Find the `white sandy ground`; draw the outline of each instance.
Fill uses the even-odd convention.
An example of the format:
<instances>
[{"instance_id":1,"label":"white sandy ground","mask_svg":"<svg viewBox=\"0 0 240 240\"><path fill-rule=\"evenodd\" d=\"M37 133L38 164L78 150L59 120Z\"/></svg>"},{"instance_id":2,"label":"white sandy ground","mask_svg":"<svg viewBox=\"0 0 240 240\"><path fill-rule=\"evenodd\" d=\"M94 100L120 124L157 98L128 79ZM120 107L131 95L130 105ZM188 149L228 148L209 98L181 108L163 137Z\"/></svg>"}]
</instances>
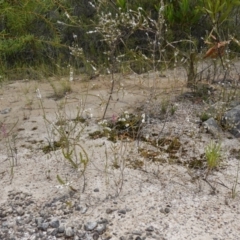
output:
<instances>
[{"instance_id":1,"label":"white sandy ground","mask_svg":"<svg viewBox=\"0 0 240 240\"><path fill-rule=\"evenodd\" d=\"M80 206L88 206L88 211L84 214L73 215L68 221L83 222L104 218L110 219L113 224L109 227L108 232L112 235L112 239L119 239L119 237L135 230L143 231L150 226L155 228L156 239L176 240L181 239L201 240L216 239L221 240L240 239L239 183L237 181L235 198L232 197L232 188L236 182L238 161L235 155L231 154L231 149L239 149L239 141L224 134L217 140L221 142L223 155L221 167L209 175L208 180L211 185L201 179L204 171L190 169L185 166L169 162L161 163L154 163L140 156L137 150L137 141L126 141L115 144L104 138L90 139L88 133L101 129L96 120L101 118L109 90L109 79L99 78L89 83L79 81L72 83L73 91L68 97L67 112L69 119L75 118L78 103L85 103L85 115L93 115L81 135L80 142L88 154L90 162L87 168L85 179L86 184L84 194L82 190L84 181L76 170L72 169L63 157L60 150L46 154L42 152L41 147L46 146L48 137L42 111L35 93L36 88L40 89L47 118L52 121L56 121L56 112L61 100L56 101L49 97L53 92L48 82L19 81L3 85L0 91L0 109L11 108L9 114L0 114L0 122L9 129L17 122L15 128L18 165L14 169L13 179L11 180L8 149L5 138L1 135L0 150L0 204L6 202L8 191L15 190L32 193L34 198L41 204L70 190L67 186L61 187L56 178L57 174L70 183L78 191ZM203 131L198 127L196 113L204 106L195 104L187 100L176 102L178 106L176 113L164 124L162 120L147 124L144 130L147 134L154 132L170 137L179 136L183 147L187 150L185 155L179 155L182 162L193 156L200 156L213 137ZM119 80L118 89L114 94L107 116L117 115L126 110L130 111L144 100L149 101L149 94L153 89L159 92L159 98L173 98L185 90L183 86L184 82L167 78L145 76L118 76ZM145 163L141 169L134 169L127 164L141 160ZM123 216L119 215L116 211L111 214L106 213L106 209L126 209L127 213ZM113 168L114 155L120 165L120 169ZM148 144L140 142L140 148L152 149ZM93 192L97 187L100 192ZM170 212L165 212L166 207ZM215 193L212 187L216 188Z\"/></svg>"}]
</instances>

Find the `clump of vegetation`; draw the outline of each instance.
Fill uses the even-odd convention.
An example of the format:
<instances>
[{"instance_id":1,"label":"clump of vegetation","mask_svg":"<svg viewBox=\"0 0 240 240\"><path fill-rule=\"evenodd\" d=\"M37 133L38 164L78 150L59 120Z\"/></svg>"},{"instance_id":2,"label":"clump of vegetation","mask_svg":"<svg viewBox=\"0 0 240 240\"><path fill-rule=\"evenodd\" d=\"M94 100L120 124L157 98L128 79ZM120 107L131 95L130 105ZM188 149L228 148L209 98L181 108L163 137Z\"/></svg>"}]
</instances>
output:
<instances>
[{"instance_id":1,"label":"clump of vegetation","mask_svg":"<svg viewBox=\"0 0 240 240\"><path fill-rule=\"evenodd\" d=\"M110 120L103 120L98 123L104 129L101 131L95 131L94 133L90 133L89 136L92 138L104 137L108 137L108 140L115 142L119 139L133 139L131 140L139 139L141 136L141 131L143 126L145 122L145 114L142 114L141 116L130 113L129 114L126 110L122 115L118 117L114 115L112 117Z\"/></svg>"},{"instance_id":2,"label":"clump of vegetation","mask_svg":"<svg viewBox=\"0 0 240 240\"><path fill-rule=\"evenodd\" d=\"M220 164L222 155L221 150L221 144L219 143L210 142L210 144L206 147L205 152L205 154L207 162L207 173L206 178L208 175L212 170L218 168Z\"/></svg>"},{"instance_id":3,"label":"clump of vegetation","mask_svg":"<svg viewBox=\"0 0 240 240\"><path fill-rule=\"evenodd\" d=\"M70 81L65 80L61 80L61 81L57 83L57 84L51 81L50 80L50 84L54 92L54 93L52 97L56 99L60 99L66 96L66 94L71 93L72 91L71 85Z\"/></svg>"},{"instance_id":4,"label":"clump of vegetation","mask_svg":"<svg viewBox=\"0 0 240 240\"><path fill-rule=\"evenodd\" d=\"M82 119L80 108L79 107L75 119L70 119L66 112L67 98L59 105L57 114L56 115L56 122L53 122L48 119L45 111L44 104L41 93L39 89L36 90L37 94L43 114L43 121L44 119L48 137L48 145L43 147L42 149L46 154L56 150L60 149L64 160L74 169L79 174L79 178L83 177L83 192L85 188L85 173L88 166L89 160L88 155L84 148L81 144L80 138L84 128L86 124L78 120ZM60 184L65 185L65 183L58 174L57 178ZM70 189L74 189L71 185ZM60 139L57 141L54 139Z\"/></svg>"},{"instance_id":5,"label":"clump of vegetation","mask_svg":"<svg viewBox=\"0 0 240 240\"><path fill-rule=\"evenodd\" d=\"M52 151L55 151L62 148L66 147L65 140L62 138L58 141L49 142L49 144L45 146L42 147L42 151L46 154Z\"/></svg>"},{"instance_id":6,"label":"clump of vegetation","mask_svg":"<svg viewBox=\"0 0 240 240\"><path fill-rule=\"evenodd\" d=\"M201 118L199 119L203 122L207 121L210 117L211 119L211 115L206 112L202 112L199 117Z\"/></svg>"},{"instance_id":7,"label":"clump of vegetation","mask_svg":"<svg viewBox=\"0 0 240 240\"><path fill-rule=\"evenodd\" d=\"M17 122L12 125L14 126L8 127L5 123L1 122L0 123L0 140L3 139L3 144L4 144L7 151L7 159L9 163L10 173L10 181L12 181L14 176L14 169L18 164L18 151L16 143L16 140L17 134L14 133L15 128L17 124ZM4 173L3 171L2 173Z\"/></svg>"}]
</instances>

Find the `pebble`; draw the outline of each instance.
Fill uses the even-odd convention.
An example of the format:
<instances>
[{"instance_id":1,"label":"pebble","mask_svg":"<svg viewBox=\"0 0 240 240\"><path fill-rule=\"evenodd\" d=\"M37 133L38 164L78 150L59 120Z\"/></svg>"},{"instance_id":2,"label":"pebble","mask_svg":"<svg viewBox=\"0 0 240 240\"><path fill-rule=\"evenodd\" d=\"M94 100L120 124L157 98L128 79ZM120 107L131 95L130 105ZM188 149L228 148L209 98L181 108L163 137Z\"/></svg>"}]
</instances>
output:
<instances>
[{"instance_id":1,"label":"pebble","mask_svg":"<svg viewBox=\"0 0 240 240\"><path fill-rule=\"evenodd\" d=\"M0 112L2 114L8 114L11 110L11 108L7 108L2 110Z\"/></svg>"},{"instance_id":2,"label":"pebble","mask_svg":"<svg viewBox=\"0 0 240 240\"><path fill-rule=\"evenodd\" d=\"M65 231L65 227L66 226L62 225L58 228L58 233L63 233Z\"/></svg>"},{"instance_id":3,"label":"pebble","mask_svg":"<svg viewBox=\"0 0 240 240\"><path fill-rule=\"evenodd\" d=\"M49 227L49 223L47 222L44 223L43 222L40 228L41 230L46 231L47 231L48 227Z\"/></svg>"},{"instance_id":4,"label":"pebble","mask_svg":"<svg viewBox=\"0 0 240 240\"><path fill-rule=\"evenodd\" d=\"M74 235L74 231L71 227L67 227L65 230L65 236L68 237L73 237Z\"/></svg>"},{"instance_id":5,"label":"pebble","mask_svg":"<svg viewBox=\"0 0 240 240\"><path fill-rule=\"evenodd\" d=\"M162 213L166 213L167 215L170 211L170 208L168 207L164 208L161 208L160 211Z\"/></svg>"},{"instance_id":6,"label":"pebble","mask_svg":"<svg viewBox=\"0 0 240 240\"><path fill-rule=\"evenodd\" d=\"M135 230L131 233L134 235L138 235L141 236L142 234L142 232L137 230Z\"/></svg>"},{"instance_id":7,"label":"pebble","mask_svg":"<svg viewBox=\"0 0 240 240\"><path fill-rule=\"evenodd\" d=\"M126 210L124 209L120 210L117 212L120 214L126 214Z\"/></svg>"},{"instance_id":8,"label":"pebble","mask_svg":"<svg viewBox=\"0 0 240 240\"><path fill-rule=\"evenodd\" d=\"M50 226L53 228L58 228L60 224L60 221L58 219L54 219L50 222Z\"/></svg>"},{"instance_id":9,"label":"pebble","mask_svg":"<svg viewBox=\"0 0 240 240\"><path fill-rule=\"evenodd\" d=\"M154 231L154 227L152 226L150 226L146 228L146 231L150 232Z\"/></svg>"},{"instance_id":10,"label":"pebble","mask_svg":"<svg viewBox=\"0 0 240 240\"><path fill-rule=\"evenodd\" d=\"M107 215L108 214L110 214L114 212L116 210L108 208L106 210Z\"/></svg>"},{"instance_id":11,"label":"pebble","mask_svg":"<svg viewBox=\"0 0 240 240\"><path fill-rule=\"evenodd\" d=\"M106 224L101 224L97 226L96 231L97 233L102 234L106 231Z\"/></svg>"},{"instance_id":12,"label":"pebble","mask_svg":"<svg viewBox=\"0 0 240 240\"><path fill-rule=\"evenodd\" d=\"M88 222L84 225L84 229L87 231L91 231L97 227L98 223L96 222Z\"/></svg>"}]
</instances>

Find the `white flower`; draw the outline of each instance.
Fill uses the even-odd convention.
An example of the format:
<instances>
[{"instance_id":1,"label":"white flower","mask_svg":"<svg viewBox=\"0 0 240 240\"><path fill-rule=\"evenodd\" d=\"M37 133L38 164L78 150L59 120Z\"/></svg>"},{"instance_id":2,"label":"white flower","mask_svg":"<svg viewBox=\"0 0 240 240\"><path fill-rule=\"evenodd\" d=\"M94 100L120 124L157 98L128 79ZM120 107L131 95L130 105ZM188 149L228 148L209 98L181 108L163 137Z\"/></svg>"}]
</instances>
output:
<instances>
[{"instance_id":1,"label":"white flower","mask_svg":"<svg viewBox=\"0 0 240 240\"><path fill-rule=\"evenodd\" d=\"M90 5L94 8L95 8L95 5L91 2L89 2Z\"/></svg>"},{"instance_id":2,"label":"white flower","mask_svg":"<svg viewBox=\"0 0 240 240\"><path fill-rule=\"evenodd\" d=\"M144 113L141 115L142 119L142 123L145 123L145 113Z\"/></svg>"},{"instance_id":3,"label":"white flower","mask_svg":"<svg viewBox=\"0 0 240 240\"><path fill-rule=\"evenodd\" d=\"M42 99L41 93L39 89L39 88L36 89L37 97L37 98Z\"/></svg>"},{"instance_id":4,"label":"white flower","mask_svg":"<svg viewBox=\"0 0 240 240\"><path fill-rule=\"evenodd\" d=\"M124 118L119 118L118 121L121 122L125 122L127 120Z\"/></svg>"},{"instance_id":5,"label":"white flower","mask_svg":"<svg viewBox=\"0 0 240 240\"><path fill-rule=\"evenodd\" d=\"M61 25L65 25L67 24L61 21L57 20L57 23Z\"/></svg>"},{"instance_id":6,"label":"white flower","mask_svg":"<svg viewBox=\"0 0 240 240\"><path fill-rule=\"evenodd\" d=\"M97 33L96 32L98 31L88 31L87 34Z\"/></svg>"},{"instance_id":7,"label":"white flower","mask_svg":"<svg viewBox=\"0 0 240 240\"><path fill-rule=\"evenodd\" d=\"M66 15L69 20L70 18L70 17L68 13L66 11L65 14Z\"/></svg>"},{"instance_id":8,"label":"white flower","mask_svg":"<svg viewBox=\"0 0 240 240\"><path fill-rule=\"evenodd\" d=\"M125 118L128 119L129 119L129 115L128 111L125 111L124 114Z\"/></svg>"},{"instance_id":9,"label":"white flower","mask_svg":"<svg viewBox=\"0 0 240 240\"><path fill-rule=\"evenodd\" d=\"M91 64L90 64L93 70L96 71L96 68Z\"/></svg>"},{"instance_id":10,"label":"white flower","mask_svg":"<svg viewBox=\"0 0 240 240\"><path fill-rule=\"evenodd\" d=\"M97 123L100 125L103 126L107 124L107 120L105 119Z\"/></svg>"},{"instance_id":11,"label":"white flower","mask_svg":"<svg viewBox=\"0 0 240 240\"><path fill-rule=\"evenodd\" d=\"M112 129L108 127L104 127L104 130L106 130L110 132Z\"/></svg>"},{"instance_id":12,"label":"white flower","mask_svg":"<svg viewBox=\"0 0 240 240\"><path fill-rule=\"evenodd\" d=\"M128 122L125 126L125 127L129 127L129 126Z\"/></svg>"}]
</instances>

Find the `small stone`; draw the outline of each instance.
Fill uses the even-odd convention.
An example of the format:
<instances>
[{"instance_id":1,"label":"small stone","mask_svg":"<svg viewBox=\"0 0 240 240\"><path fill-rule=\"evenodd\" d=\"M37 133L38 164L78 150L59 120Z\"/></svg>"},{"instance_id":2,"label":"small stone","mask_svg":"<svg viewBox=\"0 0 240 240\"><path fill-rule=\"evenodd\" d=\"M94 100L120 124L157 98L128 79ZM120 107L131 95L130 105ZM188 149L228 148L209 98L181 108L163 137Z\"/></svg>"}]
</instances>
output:
<instances>
[{"instance_id":1,"label":"small stone","mask_svg":"<svg viewBox=\"0 0 240 240\"><path fill-rule=\"evenodd\" d=\"M92 237L93 239L94 240L98 240L99 238L99 233L97 232L95 232Z\"/></svg>"},{"instance_id":2,"label":"small stone","mask_svg":"<svg viewBox=\"0 0 240 240\"><path fill-rule=\"evenodd\" d=\"M126 214L126 210L124 209L120 210L117 212L120 214Z\"/></svg>"},{"instance_id":3,"label":"small stone","mask_svg":"<svg viewBox=\"0 0 240 240\"><path fill-rule=\"evenodd\" d=\"M133 233L131 234L136 235L140 235L138 236L142 235L142 232L137 230L135 230L131 232Z\"/></svg>"},{"instance_id":4,"label":"small stone","mask_svg":"<svg viewBox=\"0 0 240 240\"><path fill-rule=\"evenodd\" d=\"M103 237L102 235L102 239L107 240L112 239L112 235L109 233L105 233Z\"/></svg>"},{"instance_id":5,"label":"small stone","mask_svg":"<svg viewBox=\"0 0 240 240\"><path fill-rule=\"evenodd\" d=\"M165 213L169 213L170 212L170 208L166 207L164 210Z\"/></svg>"},{"instance_id":6,"label":"small stone","mask_svg":"<svg viewBox=\"0 0 240 240\"><path fill-rule=\"evenodd\" d=\"M81 205L76 205L75 208L76 211L80 211L82 209Z\"/></svg>"},{"instance_id":7,"label":"small stone","mask_svg":"<svg viewBox=\"0 0 240 240\"><path fill-rule=\"evenodd\" d=\"M86 213L88 209L88 207L83 207L80 205L76 205L75 208L76 211L81 211L82 214Z\"/></svg>"},{"instance_id":8,"label":"small stone","mask_svg":"<svg viewBox=\"0 0 240 240\"><path fill-rule=\"evenodd\" d=\"M2 110L0 112L2 114L8 114L11 110L11 108L7 108Z\"/></svg>"},{"instance_id":9,"label":"small stone","mask_svg":"<svg viewBox=\"0 0 240 240\"><path fill-rule=\"evenodd\" d=\"M43 223L42 222L40 229L44 231L48 231L47 230L49 226L49 223L47 222Z\"/></svg>"},{"instance_id":10,"label":"small stone","mask_svg":"<svg viewBox=\"0 0 240 240\"><path fill-rule=\"evenodd\" d=\"M30 214L30 216L28 213L27 217L25 214L26 220L25 218L25 223L28 224L33 220L33 215Z\"/></svg>"},{"instance_id":11,"label":"small stone","mask_svg":"<svg viewBox=\"0 0 240 240\"><path fill-rule=\"evenodd\" d=\"M7 215L6 211L5 211L2 209L0 209L0 218L5 218Z\"/></svg>"},{"instance_id":12,"label":"small stone","mask_svg":"<svg viewBox=\"0 0 240 240\"><path fill-rule=\"evenodd\" d=\"M16 224L20 226L20 225L24 225L25 224L24 220L20 217L18 216L16 219Z\"/></svg>"},{"instance_id":13,"label":"small stone","mask_svg":"<svg viewBox=\"0 0 240 240\"><path fill-rule=\"evenodd\" d=\"M126 237L122 236L118 239L121 240L127 240Z\"/></svg>"},{"instance_id":14,"label":"small stone","mask_svg":"<svg viewBox=\"0 0 240 240\"><path fill-rule=\"evenodd\" d=\"M16 210L18 215L21 216L25 215L24 214L23 208L22 207L18 207Z\"/></svg>"},{"instance_id":15,"label":"small stone","mask_svg":"<svg viewBox=\"0 0 240 240\"><path fill-rule=\"evenodd\" d=\"M142 240L142 238L138 236L134 239L137 240Z\"/></svg>"},{"instance_id":16,"label":"small stone","mask_svg":"<svg viewBox=\"0 0 240 240\"><path fill-rule=\"evenodd\" d=\"M44 219L42 217L39 217L35 218L35 222L39 228L40 225L41 227L42 222L43 224Z\"/></svg>"},{"instance_id":17,"label":"small stone","mask_svg":"<svg viewBox=\"0 0 240 240\"><path fill-rule=\"evenodd\" d=\"M146 228L146 231L150 232L154 231L154 230L153 226L150 226Z\"/></svg>"},{"instance_id":18,"label":"small stone","mask_svg":"<svg viewBox=\"0 0 240 240\"><path fill-rule=\"evenodd\" d=\"M88 208L86 207L82 207L81 209L81 213L84 214L87 212Z\"/></svg>"},{"instance_id":19,"label":"small stone","mask_svg":"<svg viewBox=\"0 0 240 240\"><path fill-rule=\"evenodd\" d=\"M49 217L48 215L50 215L46 212L48 211L41 210L39 214L41 216L39 217L45 218L45 219Z\"/></svg>"},{"instance_id":20,"label":"small stone","mask_svg":"<svg viewBox=\"0 0 240 240\"><path fill-rule=\"evenodd\" d=\"M58 219L54 219L50 222L50 226L53 228L58 228L60 225L60 223Z\"/></svg>"},{"instance_id":21,"label":"small stone","mask_svg":"<svg viewBox=\"0 0 240 240\"><path fill-rule=\"evenodd\" d=\"M9 240L16 240L15 236L14 236L12 232L9 237Z\"/></svg>"},{"instance_id":22,"label":"small stone","mask_svg":"<svg viewBox=\"0 0 240 240\"><path fill-rule=\"evenodd\" d=\"M36 233L36 229L31 227L30 225L29 227L25 228L25 232L26 230L30 235L34 235Z\"/></svg>"},{"instance_id":23,"label":"small stone","mask_svg":"<svg viewBox=\"0 0 240 240\"><path fill-rule=\"evenodd\" d=\"M65 230L65 226L64 225L60 225L58 229L58 233L64 233Z\"/></svg>"},{"instance_id":24,"label":"small stone","mask_svg":"<svg viewBox=\"0 0 240 240\"><path fill-rule=\"evenodd\" d=\"M56 229L51 230L50 235L55 236L57 235L58 231L58 229L54 228ZM63 230L63 232L64 232L64 231Z\"/></svg>"},{"instance_id":25,"label":"small stone","mask_svg":"<svg viewBox=\"0 0 240 240\"><path fill-rule=\"evenodd\" d=\"M20 225L17 229L17 231L21 233L25 232L25 227L21 226Z\"/></svg>"},{"instance_id":26,"label":"small stone","mask_svg":"<svg viewBox=\"0 0 240 240\"><path fill-rule=\"evenodd\" d=\"M95 188L93 191L95 192L99 192L99 188Z\"/></svg>"},{"instance_id":27,"label":"small stone","mask_svg":"<svg viewBox=\"0 0 240 240\"><path fill-rule=\"evenodd\" d=\"M12 213L13 211L11 207L8 207L8 209L7 207L5 211L7 215L8 213L8 215ZM1 218L1 213L0 215ZM1 208L0 211L1 212Z\"/></svg>"},{"instance_id":28,"label":"small stone","mask_svg":"<svg viewBox=\"0 0 240 240\"><path fill-rule=\"evenodd\" d=\"M85 240L87 233L85 232L81 232L83 233L78 233L78 235L80 239L84 238Z\"/></svg>"},{"instance_id":29,"label":"small stone","mask_svg":"<svg viewBox=\"0 0 240 240\"><path fill-rule=\"evenodd\" d=\"M87 222L84 226L84 230L89 231L91 231L97 227L98 223L96 222Z\"/></svg>"},{"instance_id":30,"label":"small stone","mask_svg":"<svg viewBox=\"0 0 240 240\"><path fill-rule=\"evenodd\" d=\"M103 234L106 230L106 224L101 224L97 226L96 231L97 232L100 234Z\"/></svg>"},{"instance_id":31,"label":"small stone","mask_svg":"<svg viewBox=\"0 0 240 240\"><path fill-rule=\"evenodd\" d=\"M113 209L108 208L107 210L106 208L106 213L109 214L113 213L115 210Z\"/></svg>"},{"instance_id":32,"label":"small stone","mask_svg":"<svg viewBox=\"0 0 240 240\"><path fill-rule=\"evenodd\" d=\"M100 218L102 219L98 220L98 224L108 224L110 222L106 219L104 218Z\"/></svg>"},{"instance_id":33,"label":"small stone","mask_svg":"<svg viewBox=\"0 0 240 240\"><path fill-rule=\"evenodd\" d=\"M4 221L2 224L3 229L4 227L7 228L8 228L9 224L7 221Z\"/></svg>"},{"instance_id":34,"label":"small stone","mask_svg":"<svg viewBox=\"0 0 240 240\"><path fill-rule=\"evenodd\" d=\"M71 227L67 227L65 230L65 236L68 237L73 237L74 235L74 231Z\"/></svg>"}]
</instances>

